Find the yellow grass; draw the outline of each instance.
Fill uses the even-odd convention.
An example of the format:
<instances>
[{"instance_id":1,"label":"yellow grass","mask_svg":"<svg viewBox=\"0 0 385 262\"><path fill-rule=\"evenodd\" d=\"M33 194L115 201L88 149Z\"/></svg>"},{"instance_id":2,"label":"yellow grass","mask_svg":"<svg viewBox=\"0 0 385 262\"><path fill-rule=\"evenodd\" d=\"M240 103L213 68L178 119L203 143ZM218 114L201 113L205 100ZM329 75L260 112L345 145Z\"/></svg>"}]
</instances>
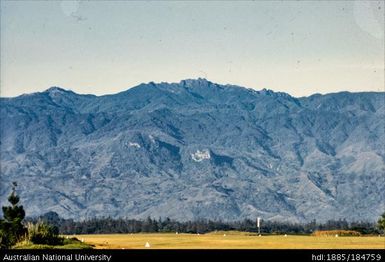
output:
<instances>
[{"instance_id":1,"label":"yellow grass","mask_svg":"<svg viewBox=\"0 0 385 262\"><path fill-rule=\"evenodd\" d=\"M149 242L151 249L385 249L385 237L371 236L352 237L298 236L291 235L285 236L281 235L259 236L253 233L239 232L215 232L217 233L199 234L183 234L159 233L147 234L143 233L139 234L106 234L84 235L75 235L79 239L83 239L86 243L94 245L97 249L145 249L146 242Z\"/></svg>"},{"instance_id":2,"label":"yellow grass","mask_svg":"<svg viewBox=\"0 0 385 262\"><path fill-rule=\"evenodd\" d=\"M334 235L343 236L361 236L361 234L360 233L356 231L346 230L318 230L320 231L316 231L311 235L315 236L319 236L317 237L324 236L336 236Z\"/></svg>"}]
</instances>

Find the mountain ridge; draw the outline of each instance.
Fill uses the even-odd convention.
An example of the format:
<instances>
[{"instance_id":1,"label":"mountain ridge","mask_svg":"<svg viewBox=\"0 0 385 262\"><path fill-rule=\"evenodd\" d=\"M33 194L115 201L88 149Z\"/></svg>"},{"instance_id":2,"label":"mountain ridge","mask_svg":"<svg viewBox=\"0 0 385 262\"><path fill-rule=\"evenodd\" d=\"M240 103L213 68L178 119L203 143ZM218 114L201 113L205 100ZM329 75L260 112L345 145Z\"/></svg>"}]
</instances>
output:
<instances>
[{"instance_id":1,"label":"mountain ridge","mask_svg":"<svg viewBox=\"0 0 385 262\"><path fill-rule=\"evenodd\" d=\"M363 93L384 93L384 91L357 91L353 92L347 91L340 91L321 94L322 93L316 93L305 96L301 96L297 97L285 92L280 91L276 91L267 88L263 88L259 90L254 88L247 88L239 85L229 84L218 84L211 81L205 78L200 77L195 79L193 78L184 79L177 82L158 82L158 83L151 81L146 83L144 82L129 88L125 90L120 91L116 93L108 94L97 95L90 93L82 94L84 93L78 93L73 90L64 88L59 86L54 86L56 85L50 87L45 90L31 93L26 93L11 97L0 97L0 99L11 99L24 96L28 96L32 95L51 91L58 90L62 91L66 93L72 93L81 96L92 96L99 97L108 96L112 96L129 91L130 89L138 87L144 85L150 85L154 86L161 85L186 85L185 83L201 83L206 83L218 86L225 87L231 87L242 88L253 92L260 93L268 93L281 94L285 96L290 96L298 99L321 95L322 96L335 94L342 93L354 94Z\"/></svg>"},{"instance_id":2,"label":"mountain ridge","mask_svg":"<svg viewBox=\"0 0 385 262\"><path fill-rule=\"evenodd\" d=\"M3 184L16 180L20 183L21 196L29 214L37 215L53 210L63 217L81 219L107 215L141 218L148 216L157 217L169 217L181 220L206 218L228 220L260 217L273 220L302 221L336 219L340 218L374 220L384 210L385 154L382 145L384 140L385 92L336 93L297 98L288 94L213 83L205 79L187 80L176 83L152 83L142 84L116 94L103 96L83 95L57 87L30 95L11 98L1 98L0 130L1 168ZM0 186L2 205L8 192L6 187Z\"/></svg>"}]
</instances>

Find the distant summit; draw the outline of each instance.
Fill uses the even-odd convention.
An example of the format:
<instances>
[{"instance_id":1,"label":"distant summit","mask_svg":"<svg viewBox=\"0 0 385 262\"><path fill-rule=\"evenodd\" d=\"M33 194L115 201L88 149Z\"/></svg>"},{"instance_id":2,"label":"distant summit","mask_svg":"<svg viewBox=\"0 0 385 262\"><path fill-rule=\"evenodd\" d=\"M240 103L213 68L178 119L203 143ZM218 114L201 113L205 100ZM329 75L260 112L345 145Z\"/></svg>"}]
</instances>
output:
<instances>
[{"instance_id":1,"label":"distant summit","mask_svg":"<svg viewBox=\"0 0 385 262\"><path fill-rule=\"evenodd\" d=\"M196 79L188 79L182 80L180 81L180 85L187 87L191 87L198 86L202 87L203 86L209 86L214 83L204 78L198 78Z\"/></svg>"},{"instance_id":2,"label":"distant summit","mask_svg":"<svg viewBox=\"0 0 385 262\"><path fill-rule=\"evenodd\" d=\"M73 91L67 90L66 90L62 88L56 86L52 86L54 87L51 87L44 92L53 93L62 93L71 92Z\"/></svg>"}]
</instances>

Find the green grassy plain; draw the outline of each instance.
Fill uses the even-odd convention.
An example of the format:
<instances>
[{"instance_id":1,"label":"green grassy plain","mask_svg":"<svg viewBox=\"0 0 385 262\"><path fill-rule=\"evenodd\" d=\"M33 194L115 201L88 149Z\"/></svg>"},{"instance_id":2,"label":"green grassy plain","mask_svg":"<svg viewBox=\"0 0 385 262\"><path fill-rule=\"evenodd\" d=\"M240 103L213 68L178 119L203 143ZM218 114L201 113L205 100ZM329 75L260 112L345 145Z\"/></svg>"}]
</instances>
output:
<instances>
[{"instance_id":1,"label":"green grassy plain","mask_svg":"<svg viewBox=\"0 0 385 262\"><path fill-rule=\"evenodd\" d=\"M326 237L289 235L285 237L284 235L265 235L259 236L253 233L230 231L232 232L219 232L203 234L180 234L170 233L110 234L76 235L77 239L83 239L85 243L93 245L96 249L146 249L145 245L148 241L151 249L385 249L385 237L371 236L349 237Z\"/></svg>"},{"instance_id":2,"label":"green grassy plain","mask_svg":"<svg viewBox=\"0 0 385 262\"><path fill-rule=\"evenodd\" d=\"M63 244L61 245L54 245L38 244L34 244L28 241L23 241L16 244L17 245L12 248L17 249L90 249L94 248L90 245L86 243L84 243L76 239L64 239Z\"/></svg>"}]
</instances>

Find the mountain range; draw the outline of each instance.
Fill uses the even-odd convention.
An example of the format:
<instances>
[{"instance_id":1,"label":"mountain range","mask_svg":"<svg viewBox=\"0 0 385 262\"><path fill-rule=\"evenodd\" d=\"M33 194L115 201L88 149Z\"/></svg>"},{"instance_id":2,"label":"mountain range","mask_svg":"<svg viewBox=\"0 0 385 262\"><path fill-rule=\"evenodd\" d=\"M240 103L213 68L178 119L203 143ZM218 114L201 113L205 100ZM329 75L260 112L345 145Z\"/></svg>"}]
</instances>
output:
<instances>
[{"instance_id":1,"label":"mountain range","mask_svg":"<svg viewBox=\"0 0 385 262\"><path fill-rule=\"evenodd\" d=\"M5 205L12 180L18 183L18 192L28 215L39 215L52 210L65 218L83 219L95 217L164 218L168 217L179 220L211 219L228 221L260 217L267 220L298 222L315 220L341 219L374 221L385 209L385 92L375 92L319 94L297 98L288 94L264 89L259 91L233 85L220 85L201 78L184 80L178 83L148 83L139 85L117 94L100 96L78 94L55 86L43 92L27 94L12 98L0 98L0 154L1 171L0 204Z\"/></svg>"}]
</instances>

